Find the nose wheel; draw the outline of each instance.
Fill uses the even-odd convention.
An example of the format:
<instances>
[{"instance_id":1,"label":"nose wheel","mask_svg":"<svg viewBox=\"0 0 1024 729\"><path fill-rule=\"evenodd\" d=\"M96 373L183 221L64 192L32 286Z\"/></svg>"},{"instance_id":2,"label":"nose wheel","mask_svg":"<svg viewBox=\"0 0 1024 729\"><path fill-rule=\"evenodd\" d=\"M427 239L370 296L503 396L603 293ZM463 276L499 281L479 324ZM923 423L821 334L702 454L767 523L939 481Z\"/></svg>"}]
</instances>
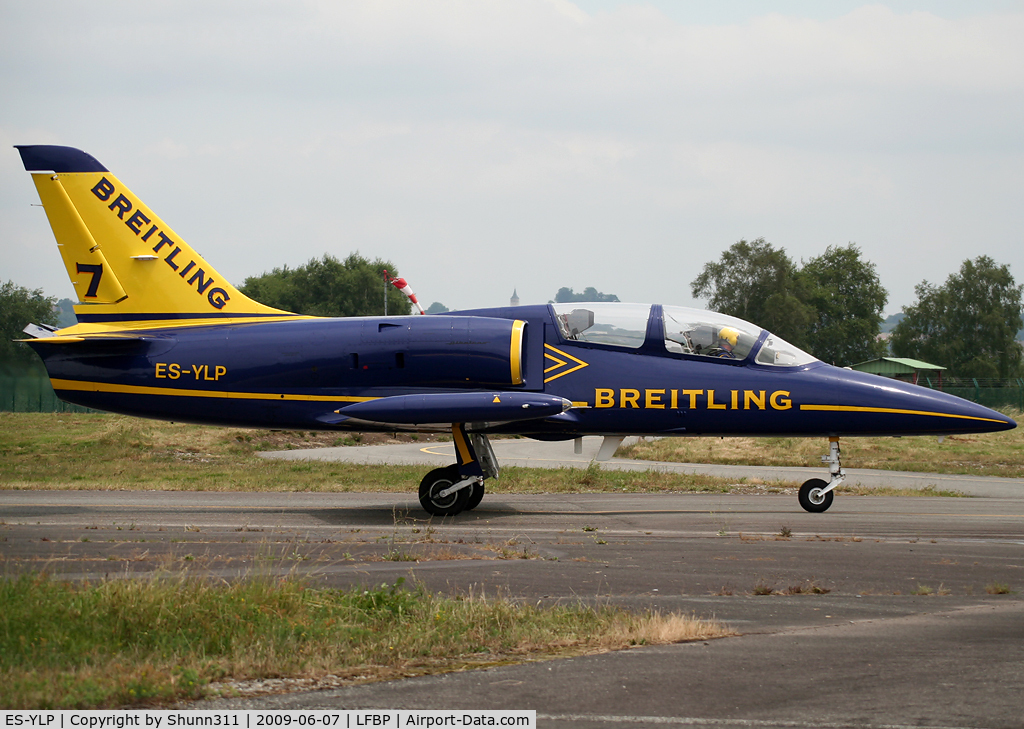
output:
<instances>
[{"instance_id":1,"label":"nose wheel","mask_svg":"<svg viewBox=\"0 0 1024 729\"><path fill-rule=\"evenodd\" d=\"M830 480L827 482L821 479L810 479L799 488L798 499L801 507L810 513L821 513L829 509L834 499L834 489L846 479L845 471L841 467L839 440L837 437L830 437L830 451L828 455L821 457L822 462L830 464Z\"/></svg>"},{"instance_id":2,"label":"nose wheel","mask_svg":"<svg viewBox=\"0 0 1024 729\"><path fill-rule=\"evenodd\" d=\"M834 497L833 491L824 491L828 486L827 482L821 479L810 479L800 487L798 495L800 506L807 511L813 513L820 513L826 511L832 504Z\"/></svg>"}]
</instances>

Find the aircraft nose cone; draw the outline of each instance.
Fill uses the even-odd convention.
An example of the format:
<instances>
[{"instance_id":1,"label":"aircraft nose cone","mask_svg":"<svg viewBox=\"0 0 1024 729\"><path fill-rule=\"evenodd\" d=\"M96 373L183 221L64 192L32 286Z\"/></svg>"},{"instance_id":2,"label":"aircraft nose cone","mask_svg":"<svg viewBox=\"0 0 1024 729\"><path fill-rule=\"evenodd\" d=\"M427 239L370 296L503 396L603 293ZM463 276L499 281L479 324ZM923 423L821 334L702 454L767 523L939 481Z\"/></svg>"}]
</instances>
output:
<instances>
[{"instance_id":1,"label":"aircraft nose cone","mask_svg":"<svg viewBox=\"0 0 1024 729\"><path fill-rule=\"evenodd\" d=\"M864 431L871 429L880 434L913 435L995 432L1012 429L1018 424L1010 417L982 405L946 393L872 374L841 370L834 377L838 397L834 411L847 413L850 419L849 428Z\"/></svg>"},{"instance_id":2,"label":"aircraft nose cone","mask_svg":"<svg viewBox=\"0 0 1024 729\"><path fill-rule=\"evenodd\" d=\"M937 393L944 397L936 403L940 405L945 404L950 408L950 415L952 419L962 420L975 424L973 432L994 432L1012 429L1018 426L1014 420L999 412L973 402L942 393ZM954 400L951 404L950 399Z\"/></svg>"}]
</instances>

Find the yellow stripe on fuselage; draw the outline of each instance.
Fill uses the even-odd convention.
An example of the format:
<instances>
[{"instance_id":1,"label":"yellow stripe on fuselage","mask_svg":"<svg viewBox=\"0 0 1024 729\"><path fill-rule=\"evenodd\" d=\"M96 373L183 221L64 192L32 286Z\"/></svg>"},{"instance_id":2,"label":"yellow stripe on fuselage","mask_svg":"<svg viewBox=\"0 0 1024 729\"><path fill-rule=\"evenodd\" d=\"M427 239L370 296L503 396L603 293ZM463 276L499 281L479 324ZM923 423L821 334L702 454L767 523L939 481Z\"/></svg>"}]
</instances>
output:
<instances>
[{"instance_id":1,"label":"yellow stripe on fuselage","mask_svg":"<svg viewBox=\"0 0 1024 729\"><path fill-rule=\"evenodd\" d=\"M228 399L295 401L350 402L363 402L379 399L374 397L365 397L268 393L239 392L129 385L60 379L50 379L54 390L150 395L196 397Z\"/></svg>"},{"instance_id":2,"label":"yellow stripe on fuselage","mask_svg":"<svg viewBox=\"0 0 1024 729\"><path fill-rule=\"evenodd\" d=\"M800 410L815 411L842 412L852 412L898 414L917 415L974 420L989 422L1002 423L1006 421L995 419L947 413L901 409L855 406L827 405L805 405L800 405Z\"/></svg>"},{"instance_id":3,"label":"yellow stripe on fuselage","mask_svg":"<svg viewBox=\"0 0 1024 729\"><path fill-rule=\"evenodd\" d=\"M320 317L304 315L276 315L241 317L228 317L197 319L127 320L115 322L88 322L80 323L58 330L60 337L82 337L87 338L91 335L129 336L137 332L149 333L158 330L164 330L172 333L177 330L204 327L268 323L286 321L319 319Z\"/></svg>"}]
</instances>

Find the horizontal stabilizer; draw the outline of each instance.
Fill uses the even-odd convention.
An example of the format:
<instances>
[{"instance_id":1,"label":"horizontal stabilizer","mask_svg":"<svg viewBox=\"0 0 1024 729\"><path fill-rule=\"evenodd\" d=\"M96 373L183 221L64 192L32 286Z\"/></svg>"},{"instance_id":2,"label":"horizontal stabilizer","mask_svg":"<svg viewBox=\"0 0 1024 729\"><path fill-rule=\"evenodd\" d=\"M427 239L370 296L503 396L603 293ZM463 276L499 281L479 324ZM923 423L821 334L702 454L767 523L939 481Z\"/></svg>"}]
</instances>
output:
<instances>
[{"instance_id":1,"label":"horizontal stabilizer","mask_svg":"<svg viewBox=\"0 0 1024 729\"><path fill-rule=\"evenodd\" d=\"M129 335L87 335L83 336L59 334L55 336L23 340L18 340L28 343L45 362L51 357L61 358L68 357L88 357L94 360L99 357L118 357L130 354L138 355L144 353L151 356L164 352L174 346L174 340L160 337Z\"/></svg>"},{"instance_id":2,"label":"horizontal stabilizer","mask_svg":"<svg viewBox=\"0 0 1024 729\"><path fill-rule=\"evenodd\" d=\"M40 338L50 338L55 336L56 328L46 324L40 325L30 323L24 327L23 332L27 334L33 339Z\"/></svg>"},{"instance_id":3,"label":"horizontal stabilizer","mask_svg":"<svg viewBox=\"0 0 1024 729\"><path fill-rule=\"evenodd\" d=\"M392 396L352 404L338 410L338 423L345 418L353 418L373 422L407 424L516 421L543 418L559 414L572 407L572 402L557 396L523 392L469 392Z\"/></svg>"},{"instance_id":4,"label":"horizontal stabilizer","mask_svg":"<svg viewBox=\"0 0 1024 729\"><path fill-rule=\"evenodd\" d=\"M36 336L33 334L30 338L13 340L11 341L29 343L37 343L42 342L48 344L60 344L73 343L87 341L85 338L73 336L52 336L48 337L42 336ZM31 334L31 332L26 332Z\"/></svg>"},{"instance_id":5,"label":"horizontal stabilizer","mask_svg":"<svg viewBox=\"0 0 1024 729\"><path fill-rule=\"evenodd\" d=\"M85 342L101 343L155 342L169 341L162 338L134 335L121 335L115 334L79 336L66 336L60 335L38 336L34 335L31 339L13 340L24 342L43 342L47 344L59 344ZM26 333L33 333L27 331L28 327L26 327Z\"/></svg>"}]
</instances>

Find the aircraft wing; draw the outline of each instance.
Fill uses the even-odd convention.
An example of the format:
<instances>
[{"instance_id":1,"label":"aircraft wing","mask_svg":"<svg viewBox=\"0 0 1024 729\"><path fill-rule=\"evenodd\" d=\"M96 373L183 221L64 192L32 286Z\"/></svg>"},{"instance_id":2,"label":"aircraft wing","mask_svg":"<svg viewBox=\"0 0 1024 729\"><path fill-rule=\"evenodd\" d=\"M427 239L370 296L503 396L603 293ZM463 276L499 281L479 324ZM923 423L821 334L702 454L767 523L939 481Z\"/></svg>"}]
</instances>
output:
<instances>
[{"instance_id":1,"label":"aircraft wing","mask_svg":"<svg viewBox=\"0 0 1024 729\"><path fill-rule=\"evenodd\" d=\"M321 422L334 424L349 419L383 423L405 424L486 422L508 422L549 417L561 414L573 406L570 401L558 396L527 392L460 392L402 395L378 398L348 405L319 418Z\"/></svg>"}]
</instances>

